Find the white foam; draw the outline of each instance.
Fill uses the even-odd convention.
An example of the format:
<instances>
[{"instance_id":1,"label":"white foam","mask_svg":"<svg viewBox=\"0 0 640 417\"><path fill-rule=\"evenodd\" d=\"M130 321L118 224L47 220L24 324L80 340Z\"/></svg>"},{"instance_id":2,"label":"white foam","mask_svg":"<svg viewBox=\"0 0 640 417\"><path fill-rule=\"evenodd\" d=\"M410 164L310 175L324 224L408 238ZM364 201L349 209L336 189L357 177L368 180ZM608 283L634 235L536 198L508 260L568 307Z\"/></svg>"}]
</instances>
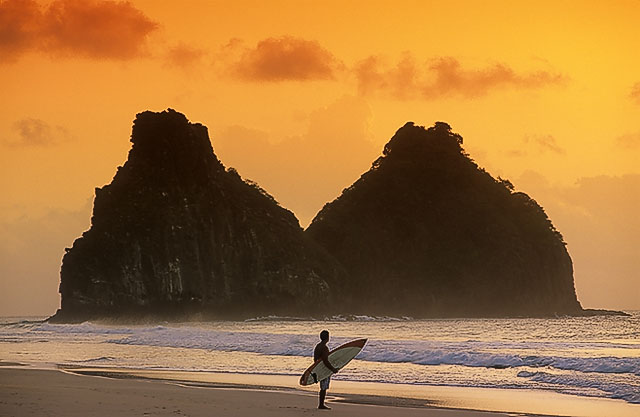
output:
<instances>
[{"instance_id":1,"label":"white foam","mask_svg":"<svg viewBox=\"0 0 640 417\"><path fill-rule=\"evenodd\" d=\"M122 327L117 327L97 325L90 322L84 322L80 324L52 324L45 322L33 328L32 331L37 332L43 332L69 334L134 334L138 329ZM153 330L154 328L150 328L140 328L147 332ZM161 326L157 326L156 328L165 329Z\"/></svg>"},{"instance_id":2,"label":"white foam","mask_svg":"<svg viewBox=\"0 0 640 417\"><path fill-rule=\"evenodd\" d=\"M410 317L405 316L401 317L381 316L357 315L334 315L326 317L321 321L328 322L397 322L414 320ZM245 322L279 321L283 322L304 321L318 321L317 319L309 317L300 317L282 316L271 315L267 316L262 316L246 319Z\"/></svg>"},{"instance_id":3,"label":"white foam","mask_svg":"<svg viewBox=\"0 0 640 417\"><path fill-rule=\"evenodd\" d=\"M101 356L103 357L92 358L84 360L75 361L73 362L80 363L97 363L112 362L116 360L116 358L115 357L107 356Z\"/></svg>"},{"instance_id":4,"label":"white foam","mask_svg":"<svg viewBox=\"0 0 640 417\"><path fill-rule=\"evenodd\" d=\"M454 365L470 367L501 368L511 368L526 367L541 368L546 367L564 370L571 370L589 373L627 373L640 376L640 358L594 357L580 357L536 356L494 352L496 344L492 344L492 351L487 352L487 345L482 342L462 342L458 343L426 341L370 340L367 348L357 358L365 361L389 363L411 363L421 365ZM114 343L123 344L189 348L228 351L239 351L270 355L289 356L308 356L310 347L316 343L317 336L313 335L278 334L239 332L205 331L195 328L181 327L179 328L154 328L129 334L122 338L110 340ZM345 338L332 338L332 342L336 344L346 342Z\"/></svg>"},{"instance_id":5,"label":"white foam","mask_svg":"<svg viewBox=\"0 0 640 417\"><path fill-rule=\"evenodd\" d=\"M357 359L368 362L369 369L376 368L376 373L359 374L347 372L340 377L354 379L373 378L382 382L436 383L504 387L541 387L581 395L598 395L638 403L640 388L640 356L637 351L640 347L633 337L612 342L603 337L594 339L561 337L543 340L531 339L523 340L513 336L482 339L478 329L485 329L486 322L413 322L403 319L364 316L340 317L332 317L334 328L347 329L350 334L363 329L368 332L365 337L385 331L386 339L371 338ZM0 342L19 343L23 341L89 341L97 343L138 346L196 349L208 351L243 352L273 356L273 363L284 362L280 356L308 358L319 336L313 328L321 326L313 322L297 323L298 318L264 317L245 323L207 323L183 325L143 326L102 325L88 322L71 325L52 324L39 322L16 322L5 325L0 333ZM464 327L471 330L468 340L456 340L454 335L447 339L415 340L430 337L429 332L417 331L429 326ZM112 357L114 350L107 347L83 360L88 363L120 364L121 357ZM354 333L349 339L333 336L329 345L333 347L360 336ZM468 375L481 375L496 375L477 381L465 379ZM455 376L447 373L456 369L467 369ZM398 363L414 364L411 368L393 366ZM517 322L518 329L525 327L527 322ZM613 356L610 352L618 352L622 357ZM357 323L334 323L343 320ZM281 372L280 368L274 367L274 372ZM290 358L290 364L298 359Z\"/></svg>"},{"instance_id":6,"label":"white foam","mask_svg":"<svg viewBox=\"0 0 640 417\"><path fill-rule=\"evenodd\" d=\"M388 363L411 363L419 365L454 365L470 367L501 368L517 368L521 367L544 368L578 371L588 373L608 373L640 375L640 358L632 357L571 357L540 355L526 355L515 353L503 353L507 350L530 348L532 343L522 345L512 342L488 342L476 341L454 342L403 340L370 340L366 349L357 358L366 361ZM170 327L166 326L136 327L132 328L126 327L104 326L86 322L81 324L65 325L41 323L31 331L68 334L92 334L122 336L107 341L118 344L187 348L226 351L236 351L281 356L309 356L309 350L317 341L317 335L257 333L240 331L236 332L222 331L190 326ZM332 337L332 343L338 345L350 339ZM549 348L548 343L540 346Z\"/></svg>"},{"instance_id":7,"label":"white foam","mask_svg":"<svg viewBox=\"0 0 640 417\"><path fill-rule=\"evenodd\" d=\"M537 372L521 371L516 375L536 382L560 386L560 391L584 395L605 396L616 399L622 399L628 402L635 403L640 403L640 385L627 383L619 381L608 381L606 376L601 378L583 374L556 374L545 372ZM598 391L607 395L598 395Z\"/></svg>"}]
</instances>

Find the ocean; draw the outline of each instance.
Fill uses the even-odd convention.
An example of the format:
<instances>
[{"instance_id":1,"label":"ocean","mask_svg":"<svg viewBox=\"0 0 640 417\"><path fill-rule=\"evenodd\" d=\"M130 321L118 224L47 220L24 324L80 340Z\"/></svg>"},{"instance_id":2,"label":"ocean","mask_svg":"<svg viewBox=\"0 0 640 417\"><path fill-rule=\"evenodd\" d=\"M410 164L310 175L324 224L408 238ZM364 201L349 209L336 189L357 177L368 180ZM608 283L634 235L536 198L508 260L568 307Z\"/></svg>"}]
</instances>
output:
<instances>
[{"instance_id":1,"label":"ocean","mask_svg":"<svg viewBox=\"0 0 640 417\"><path fill-rule=\"evenodd\" d=\"M330 330L330 349L355 338L368 338L367 344L356 360L335 376L333 380L411 385L415 387L442 386L548 391L576 396L613 399L632 404L640 404L640 311L633 311L629 317L612 316L572 317L545 319L453 319L414 320L409 318L370 317L366 316L344 317L338 316L319 321L288 318L266 317L243 321L197 322L130 325L87 322L79 324L48 324L43 318L25 317L5 317L0 320L0 360L38 367L80 367L175 371L217 372L236 374L258 374L290 377L293 385L312 362L311 357L321 329Z\"/></svg>"}]
</instances>

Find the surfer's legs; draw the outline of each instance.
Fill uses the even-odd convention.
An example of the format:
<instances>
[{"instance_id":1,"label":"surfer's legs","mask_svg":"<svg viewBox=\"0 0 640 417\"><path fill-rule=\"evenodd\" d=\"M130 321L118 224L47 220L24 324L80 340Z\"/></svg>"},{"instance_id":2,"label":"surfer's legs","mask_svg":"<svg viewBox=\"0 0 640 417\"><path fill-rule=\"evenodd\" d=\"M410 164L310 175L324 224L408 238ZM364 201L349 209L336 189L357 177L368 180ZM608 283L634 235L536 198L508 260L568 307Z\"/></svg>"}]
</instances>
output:
<instances>
[{"instance_id":1,"label":"surfer's legs","mask_svg":"<svg viewBox=\"0 0 640 417\"><path fill-rule=\"evenodd\" d=\"M324 403L326 396L327 389L329 388L330 378L331 377L329 377L321 381L320 382L319 403L318 409L323 409L331 409L324 404Z\"/></svg>"},{"instance_id":2,"label":"surfer's legs","mask_svg":"<svg viewBox=\"0 0 640 417\"><path fill-rule=\"evenodd\" d=\"M318 409L331 409L325 405L324 402L326 397L326 393L327 391L323 389L321 389L319 393L319 404Z\"/></svg>"}]
</instances>

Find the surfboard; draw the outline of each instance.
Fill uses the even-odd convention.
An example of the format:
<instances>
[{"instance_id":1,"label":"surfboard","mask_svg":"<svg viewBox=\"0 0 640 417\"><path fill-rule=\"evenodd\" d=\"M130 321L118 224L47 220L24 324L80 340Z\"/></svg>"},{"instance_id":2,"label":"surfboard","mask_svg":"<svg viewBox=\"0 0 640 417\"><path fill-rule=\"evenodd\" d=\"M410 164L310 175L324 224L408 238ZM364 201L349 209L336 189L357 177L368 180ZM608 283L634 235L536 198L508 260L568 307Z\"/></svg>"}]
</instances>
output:
<instances>
[{"instance_id":1,"label":"surfboard","mask_svg":"<svg viewBox=\"0 0 640 417\"><path fill-rule=\"evenodd\" d=\"M367 341L367 339L359 339L347 343L340 346L331 351L328 356L329 361L333 367L339 370L345 366L360 353ZM325 379L334 373L323 363L322 359L317 359L303 374L300 379L300 385L305 386L317 383Z\"/></svg>"}]
</instances>

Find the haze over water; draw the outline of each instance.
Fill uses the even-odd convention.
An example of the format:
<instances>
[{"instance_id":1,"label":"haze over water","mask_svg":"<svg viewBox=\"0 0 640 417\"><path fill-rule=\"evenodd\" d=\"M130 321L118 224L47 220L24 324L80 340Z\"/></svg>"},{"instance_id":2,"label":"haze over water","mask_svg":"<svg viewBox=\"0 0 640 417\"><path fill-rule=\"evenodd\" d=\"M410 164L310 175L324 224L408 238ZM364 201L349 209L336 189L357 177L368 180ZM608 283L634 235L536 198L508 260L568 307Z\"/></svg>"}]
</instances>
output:
<instances>
[{"instance_id":1,"label":"haze over water","mask_svg":"<svg viewBox=\"0 0 640 417\"><path fill-rule=\"evenodd\" d=\"M31 318L3 318L0 327L0 358L4 361L43 366L62 365L80 367L131 368L141 370L171 370L277 375L291 379L291 387L311 361L310 357L320 331L325 328L331 332L330 348L363 336L370 340L355 361L336 376L335 381L373 382L387 384L408 384L418 387L441 386L541 390L587 397L618 399L633 407L640 402L640 312L635 311L630 318L608 316L548 319L458 319L424 320L360 317L352 318L334 317L325 321L304 321L270 318L239 322L218 322L153 325L134 325L86 323L63 325L50 324ZM410 396L420 392L418 388L411 390Z\"/></svg>"}]
</instances>

